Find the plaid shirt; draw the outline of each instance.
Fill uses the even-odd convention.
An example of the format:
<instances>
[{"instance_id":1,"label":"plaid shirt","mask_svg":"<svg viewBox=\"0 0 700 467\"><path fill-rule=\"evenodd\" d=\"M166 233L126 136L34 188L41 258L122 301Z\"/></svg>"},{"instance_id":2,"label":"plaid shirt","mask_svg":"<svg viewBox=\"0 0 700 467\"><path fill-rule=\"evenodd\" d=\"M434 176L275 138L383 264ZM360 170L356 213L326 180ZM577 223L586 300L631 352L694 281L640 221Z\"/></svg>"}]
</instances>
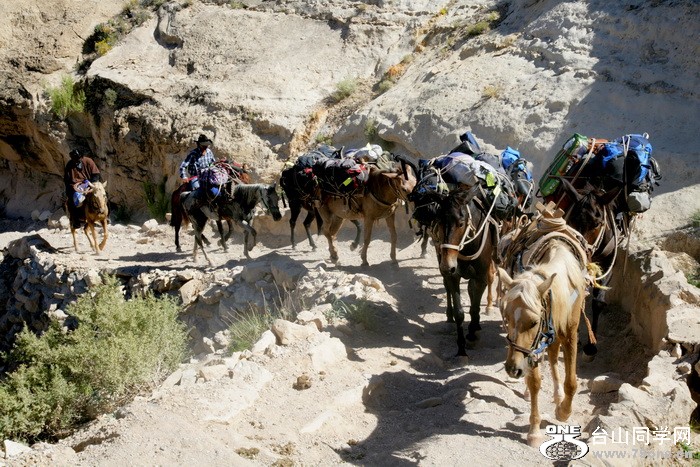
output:
<instances>
[{"instance_id":1,"label":"plaid shirt","mask_svg":"<svg viewBox=\"0 0 700 467\"><path fill-rule=\"evenodd\" d=\"M190 151L180 166L180 178L184 179L195 176L199 176L200 173L215 162L215 158L212 151L208 148L202 153L200 148L195 148Z\"/></svg>"}]
</instances>

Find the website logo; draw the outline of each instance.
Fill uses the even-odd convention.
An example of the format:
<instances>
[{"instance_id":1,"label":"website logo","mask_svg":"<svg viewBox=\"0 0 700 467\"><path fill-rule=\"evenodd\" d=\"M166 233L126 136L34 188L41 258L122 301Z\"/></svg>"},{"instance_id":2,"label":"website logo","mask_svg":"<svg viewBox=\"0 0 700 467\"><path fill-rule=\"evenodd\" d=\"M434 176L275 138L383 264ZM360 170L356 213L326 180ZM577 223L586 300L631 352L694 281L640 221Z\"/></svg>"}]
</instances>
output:
<instances>
[{"instance_id":1,"label":"website logo","mask_svg":"<svg viewBox=\"0 0 700 467\"><path fill-rule=\"evenodd\" d=\"M584 442L577 439L581 434L581 426L557 425L548 425L545 429L546 434L553 438L541 444L539 449L542 455L551 460L555 460L564 461L580 459L588 453L589 449L588 445Z\"/></svg>"}]
</instances>

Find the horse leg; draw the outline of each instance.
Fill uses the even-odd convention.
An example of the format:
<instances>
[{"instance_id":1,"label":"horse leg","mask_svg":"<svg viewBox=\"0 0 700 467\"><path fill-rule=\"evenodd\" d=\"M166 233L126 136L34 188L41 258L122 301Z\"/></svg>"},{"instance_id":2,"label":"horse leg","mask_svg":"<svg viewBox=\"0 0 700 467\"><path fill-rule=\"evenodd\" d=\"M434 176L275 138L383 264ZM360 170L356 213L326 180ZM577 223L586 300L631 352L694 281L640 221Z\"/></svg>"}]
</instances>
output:
<instances>
[{"instance_id":1,"label":"horse leg","mask_svg":"<svg viewBox=\"0 0 700 467\"><path fill-rule=\"evenodd\" d=\"M76 230L71 221L71 232L73 240L74 248L76 252L79 252L78 245L77 246Z\"/></svg>"},{"instance_id":2,"label":"horse leg","mask_svg":"<svg viewBox=\"0 0 700 467\"><path fill-rule=\"evenodd\" d=\"M531 412L529 420L530 424L527 439L528 446L537 447L542 443L542 438L540 428L541 419L538 406L538 396L541 386L541 377L539 367L534 367L526 374L526 383L530 394Z\"/></svg>"},{"instance_id":3,"label":"horse leg","mask_svg":"<svg viewBox=\"0 0 700 467\"><path fill-rule=\"evenodd\" d=\"M488 267L486 280L487 282L486 289L487 293L486 310L487 314L490 314L494 310L493 284L494 284L497 271L496 266L494 261L490 261Z\"/></svg>"},{"instance_id":4,"label":"horse leg","mask_svg":"<svg viewBox=\"0 0 700 467\"><path fill-rule=\"evenodd\" d=\"M359 221L355 219L350 221L355 225L356 229L356 233L355 238L351 244L350 246L350 250L353 251L359 246L362 235L362 227Z\"/></svg>"},{"instance_id":5,"label":"horse leg","mask_svg":"<svg viewBox=\"0 0 700 467\"><path fill-rule=\"evenodd\" d=\"M564 387L564 397L562 401L555 409L555 415L558 420L564 422L569 418L572 408L572 401L577 389L576 367L577 353L577 339L576 332L564 339L563 346L565 370Z\"/></svg>"},{"instance_id":6,"label":"horse leg","mask_svg":"<svg viewBox=\"0 0 700 467\"><path fill-rule=\"evenodd\" d=\"M329 221L324 226L324 233L328 241L330 255L333 262L337 262L339 258L337 248L335 244L337 233L342 225L344 219L334 215L332 215Z\"/></svg>"},{"instance_id":7,"label":"horse leg","mask_svg":"<svg viewBox=\"0 0 700 467\"><path fill-rule=\"evenodd\" d=\"M385 221L390 232L391 250L390 256L392 264L396 266L398 265L398 262L396 256L397 234L395 224L395 213L393 213L387 217Z\"/></svg>"},{"instance_id":8,"label":"horse leg","mask_svg":"<svg viewBox=\"0 0 700 467\"><path fill-rule=\"evenodd\" d=\"M425 257L427 253L427 247L429 236L426 227L422 227L421 230L422 241L421 244L421 258L425 258Z\"/></svg>"},{"instance_id":9,"label":"horse leg","mask_svg":"<svg viewBox=\"0 0 700 467\"><path fill-rule=\"evenodd\" d=\"M313 211L308 211L303 223L307 238L313 251L317 248L310 230L310 226L314 219L315 215ZM294 248L294 227L292 227L292 242ZM322 226L322 219L321 221L320 221ZM290 222L291 225L291 219Z\"/></svg>"},{"instance_id":10,"label":"horse leg","mask_svg":"<svg viewBox=\"0 0 700 467\"><path fill-rule=\"evenodd\" d=\"M367 259L367 253L369 245L371 241L371 237L374 223L374 219L369 218L365 217L364 222L365 226L363 246L361 251L362 267L370 267Z\"/></svg>"},{"instance_id":11,"label":"horse leg","mask_svg":"<svg viewBox=\"0 0 700 467\"><path fill-rule=\"evenodd\" d=\"M599 288L594 288L593 291L591 301L591 310L592 314L591 323L591 329L594 336L596 336L599 318L600 315L605 308L604 295L604 291ZM593 343L589 340L583 347L584 354L591 357L597 355L597 345ZM608 280L603 283L607 285Z\"/></svg>"},{"instance_id":12,"label":"horse leg","mask_svg":"<svg viewBox=\"0 0 700 467\"><path fill-rule=\"evenodd\" d=\"M547 354L552 376L554 392L554 403L557 408L563 399L564 389L561 382L558 364L559 351L561 342L556 340L547 347Z\"/></svg>"},{"instance_id":13,"label":"horse leg","mask_svg":"<svg viewBox=\"0 0 700 467\"><path fill-rule=\"evenodd\" d=\"M217 220L216 223L217 227L220 237L219 243L222 247L224 251L228 250L226 243L227 238L224 234L223 229L223 224L221 220Z\"/></svg>"},{"instance_id":14,"label":"horse leg","mask_svg":"<svg viewBox=\"0 0 700 467\"><path fill-rule=\"evenodd\" d=\"M90 223L90 230L93 241L92 244L94 247L95 252L98 256L100 253L100 249L98 244L96 231L94 223Z\"/></svg>"},{"instance_id":15,"label":"horse leg","mask_svg":"<svg viewBox=\"0 0 700 467\"><path fill-rule=\"evenodd\" d=\"M108 237L107 220L108 219L102 219L101 223L103 230L103 237L102 241L99 246L99 250L103 250L106 245Z\"/></svg>"},{"instance_id":16,"label":"horse leg","mask_svg":"<svg viewBox=\"0 0 700 467\"><path fill-rule=\"evenodd\" d=\"M252 233L253 239L253 246L255 245L257 232L255 230L246 220L242 220L237 223L244 231L244 243L243 241L244 249L244 254L247 259L250 259L249 250L253 248L252 245L249 249L248 243L249 237Z\"/></svg>"},{"instance_id":17,"label":"horse leg","mask_svg":"<svg viewBox=\"0 0 700 467\"><path fill-rule=\"evenodd\" d=\"M472 341L476 341L478 338L476 332L481 331L480 320L480 305L483 294L488 284L482 279L471 278L468 283L468 291L470 299L470 322L468 326L467 340Z\"/></svg>"},{"instance_id":18,"label":"horse leg","mask_svg":"<svg viewBox=\"0 0 700 467\"><path fill-rule=\"evenodd\" d=\"M91 248L95 252L97 247L96 240L94 244L93 241L90 235L89 230L91 226L89 223L86 223L83 229L84 232L87 238ZM93 229L93 233L94 235L94 231Z\"/></svg>"},{"instance_id":19,"label":"horse leg","mask_svg":"<svg viewBox=\"0 0 700 467\"><path fill-rule=\"evenodd\" d=\"M444 277L444 282L446 286L448 301L448 323L451 314L456 326L458 350L457 356L466 356L466 341L463 330L464 314L461 304L460 289L459 290L461 278L458 276L453 275L449 277Z\"/></svg>"},{"instance_id":20,"label":"horse leg","mask_svg":"<svg viewBox=\"0 0 700 467\"><path fill-rule=\"evenodd\" d=\"M296 247L294 230L295 228L297 219L301 211L301 205L297 201L293 201L290 198L289 202L290 212L290 218L289 222L290 226L290 235L291 243L293 250ZM309 212L306 217L304 221L304 226L311 243L313 244L310 238L307 223L309 220L309 215L313 215Z\"/></svg>"}]
</instances>

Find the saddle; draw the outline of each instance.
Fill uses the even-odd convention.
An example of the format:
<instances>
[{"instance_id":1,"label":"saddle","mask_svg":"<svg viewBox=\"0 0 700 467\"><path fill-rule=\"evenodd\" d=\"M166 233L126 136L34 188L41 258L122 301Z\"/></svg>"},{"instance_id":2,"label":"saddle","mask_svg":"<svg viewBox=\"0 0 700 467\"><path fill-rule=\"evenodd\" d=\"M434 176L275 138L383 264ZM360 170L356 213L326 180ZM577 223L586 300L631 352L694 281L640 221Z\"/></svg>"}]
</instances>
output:
<instances>
[{"instance_id":1,"label":"saddle","mask_svg":"<svg viewBox=\"0 0 700 467\"><path fill-rule=\"evenodd\" d=\"M524 270L532 264L540 261L546 252L545 247L548 241L555 238L564 242L569 246L580 261L582 270L588 270L592 253L591 248L581 234L567 225L563 217L564 211L555 207L554 203L550 202L546 206L541 203L537 203L538 214L530 223L507 234L499 244L499 255L503 260L503 264L511 275Z\"/></svg>"}]
</instances>

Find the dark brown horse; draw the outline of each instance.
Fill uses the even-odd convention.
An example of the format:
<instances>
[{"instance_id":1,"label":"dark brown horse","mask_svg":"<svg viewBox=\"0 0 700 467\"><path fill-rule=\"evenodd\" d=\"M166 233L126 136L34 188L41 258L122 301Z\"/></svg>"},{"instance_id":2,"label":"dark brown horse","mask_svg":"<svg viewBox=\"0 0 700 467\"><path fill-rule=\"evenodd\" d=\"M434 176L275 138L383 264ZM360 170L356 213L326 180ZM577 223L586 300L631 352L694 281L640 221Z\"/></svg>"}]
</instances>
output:
<instances>
[{"instance_id":1,"label":"dark brown horse","mask_svg":"<svg viewBox=\"0 0 700 467\"><path fill-rule=\"evenodd\" d=\"M621 190L617 189L606 191L587 183L580 189L575 188L567 179L561 178L561 189L554 193L565 207L565 217L569 225L581 234L588 244L592 262L598 265L602 271L594 279L594 283L604 285L608 283L617 257L617 249L626 233L620 229L615 217L616 205L619 201ZM592 332L596 332L600 315L605 308L604 295L604 288L594 287L592 294L591 304L592 320ZM583 348L585 354L591 356L597 353L596 343L589 341ZM624 226L626 214L621 213L622 223Z\"/></svg>"},{"instance_id":2,"label":"dark brown horse","mask_svg":"<svg viewBox=\"0 0 700 467\"><path fill-rule=\"evenodd\" d=\"M364 190L360 193L353 194L348 197L340 197L328 192L321 192L321 202L318 210L323 220L324 233L328 240L331 261L338 261L338 254L335 242L337 234L345 220L363 220L364 228L364 240L361 256L363 266L368 266L367 253L371 238L374 222L384 218L390 233L391 245L391 251L390 256L393 263L397 265L396 254L396 247L397 237L395 225L395 212L401 201L405 201L413 189L416 183L416 175L410 170L406 170L404 165L397 166L391 171L383 170L371 166Z\"/></svg>"},{"instance_id":3,"label":"dark brown horse","mask_svg":"<svg viewBox=\"0 0 700 467\"><path fill-rule=\"evenodd\" d=\"M187 225L190 222L182 205L181 198L182 194L191 190L189 183L184 183L177 188L171 196L171 219L170 224L175 230L175 243L177 252L182 252L179 237L180 230L183 225ZM228 184L223 189L222 196L226 196L230 197L234 186L238 184L251 184L251 179L250 174L245 170L237 170L233 169L233 165L224 160L217 163L224 168L228 173L230 178ZM226 241L230 236L232 223L227 221L228 227L228 233L224 236L221 220L217 220L217 227L220 234L220 245L226 250ZM201 239L207 245L211 244L202 232Z\"/></svg>"},{"instance_id":4,"label":"dark brown horse","mask_svg":"<svg viewBox=\"0 0 700 467\"><path fill-rule=\"evenodd\" d=\"M276 184L269 185L261 184L238 184L233 187L233 192L230 198L224 198L219 202L213 205L204 200L198 199L194 192L186 193L181 197L182 207L195 230L195 241L192 258L196 261L198 247L201 249L207 261L211 264L203 245L202 232L208 220L217 220L222 238L222 247L226 250L226 241L232 232L231 228L234 224L240 227L244 232L244 254L246 258L250 258L249 251L256 243L257 231L252 227L253 211L257 204L261 203L272 216L275 221L280 220L279 200ZM221 220L227 220L230 229L225 237L222 231L221 226ZM249 238L252 234L253 240L249 247Z\"/></svg>"},{"instance_id":5,"label":"dark brown horse","mask_svg":"<svg viewBox=\"0 0 700 467\"><path fill-rule=\"evenodd\" d=\"M316 246L310 231L310 226L315 218L319 234L322 231L323 221L316 207L316 203L320 200L321 193L319 188L311 173L300 173L297 167L290 167L282 172L280 179L280 185L284 193L289 204L290 214L290 218L289 222L290 226L292 248L296 248L295 235L295 231L296 222L301 212L302 208L307 211L303 224L310 245L314 251ZM353 219L350 221L356 226L356 233L353 249L358 245L361 234L361 226L359 220Z\"/></svg>"},{"instance_id":6,"label":"dark brown horse","mask_svg":"<svg viewBox=\"0 0 700 467\"><path fill-rule=\"evenodd\" d=\"M477 332L481 330L480 321L480 305L483 294L493 276L494 270L493 262L497 244L498 226L488 215L488 211L476 197L479 187L468 188L457 188L442 198L438 207L438 221L435 227L435 236L439 267L447 293L447 321L456 323L457 333L458 356L466 356L466 340L473 341L477 340ZM461 302L460 289L460 279L468 279L468 292L470 300L470 321L465 339L463 324L465 317Z\"/></svg>"}]
</instances>

